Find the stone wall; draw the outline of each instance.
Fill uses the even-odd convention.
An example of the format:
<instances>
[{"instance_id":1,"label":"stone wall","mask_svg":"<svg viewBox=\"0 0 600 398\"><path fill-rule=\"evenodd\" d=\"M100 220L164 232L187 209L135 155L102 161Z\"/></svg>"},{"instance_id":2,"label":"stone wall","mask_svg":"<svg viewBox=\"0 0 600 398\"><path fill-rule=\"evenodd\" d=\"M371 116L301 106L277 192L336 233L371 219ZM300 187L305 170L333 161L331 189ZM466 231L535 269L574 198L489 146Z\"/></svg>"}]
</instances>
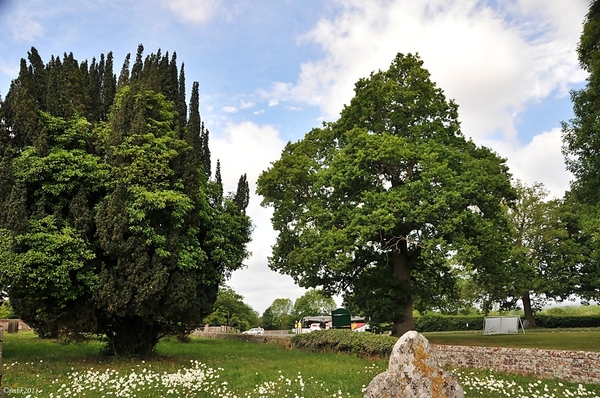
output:
<instances>
[{"instance_id":1,"label":"stone wall","mask_svg":"<svg viewBox=\"0 0 600 398\"><path fill-rule=\"evenodd\" d=\"M198 335L200 333L237 333L240 331L237 329L232 327L226 326L212 326L206 325L203 327L198 329L191 333L194 335Z\"/></svg>"},{"instance_id":2,"label":"stone wall","mask_svg":"<svg viewBox=\"0 0 600 398\"><path fill-rule=\"evenodd\" d=\"M436 351L440 364L455 367L486 369L507 373L515 373L532 374L539 378L553 378L576 382L596 384L600 384L600 352L528 349L441 345L432 345Z\"/></svg>"}]
</instances>

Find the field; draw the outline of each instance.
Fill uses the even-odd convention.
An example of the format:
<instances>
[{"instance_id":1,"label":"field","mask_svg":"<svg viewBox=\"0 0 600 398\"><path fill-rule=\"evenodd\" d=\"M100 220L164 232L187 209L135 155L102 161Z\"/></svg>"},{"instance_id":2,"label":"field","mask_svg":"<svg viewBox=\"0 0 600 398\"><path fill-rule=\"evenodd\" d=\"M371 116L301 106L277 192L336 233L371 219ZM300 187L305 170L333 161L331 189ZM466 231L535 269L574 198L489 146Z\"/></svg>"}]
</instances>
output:
<instances>
[{"instance_id":1,"label":"field","mask_svg":"<svg viewBox=\"0 0 600 398\"><path fill-rule=\"evenodd\" d=\"M100 343L95 341L79 345L62 345L53 341L41 340L31 333L20 333L15 335L5 335L3 353L3 386L10 396L33 397L227 397L363 397L363 390L373 377L387 368L387 360L370 360L344 354L320 354L287 349L275 344L259 344L228 340L193 338L190 343L183 344L173 340L159 343L156 357L145 361L105 357L98 354ZM459 377L468 397L531 397L548 398L569 396L600 397L600 386L585 386L557 381L539 381L534 378L460 369L453 370Z\"/></svg>"}]
</instances>

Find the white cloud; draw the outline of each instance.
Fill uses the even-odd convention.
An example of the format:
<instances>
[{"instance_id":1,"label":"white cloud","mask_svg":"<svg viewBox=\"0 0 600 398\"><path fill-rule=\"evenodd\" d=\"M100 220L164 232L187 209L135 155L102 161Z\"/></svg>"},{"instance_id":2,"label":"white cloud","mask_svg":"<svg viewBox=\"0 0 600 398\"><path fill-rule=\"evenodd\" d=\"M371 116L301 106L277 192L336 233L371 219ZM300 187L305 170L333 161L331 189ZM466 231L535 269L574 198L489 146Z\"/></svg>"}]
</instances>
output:
<instances>
[{"instance_id":1,"label":"white cloud","mask_svg":"<svg viewBox=\"0 0 600 398\"><path fill-rule=\"evenodd\" d=\"M240 105L240 109L247 109L253 107L255 104L255 102L241 100Z\"/></svg>"},{"instance_id":2,"label":"white cloud","mask_svg":"<svg viewBox=\"0 0 600 398\"><path fill-rule=\"evenodd\" d=\"M268 93L272 102L296 100L320 107L328 118L336 118L343 107L353 96L354 83L374 70L387 69L396 53L419 52L434 81L444 90L449 98L454 98L460 106L459 112L465 134L477 138L489 137L499 131L509 138L515 135L514 117L530 103L538 101L551 94L566 95L570 84L582 81L586 76L578 67L575 48L587 6L583 0L568 2L557 0L523 0L498 9L476 0L428 1L395 0L388 1L334 0L340 11L333 19L323 18L303 37L303 41L319 44L324 54L322 58L303 63L296 84L276 82Z\"/></svg>"},{"instance_id":3,"label":"white cloud","mask_svg":"<svg viewBox=\"0 0 600 398\"><path fill-rule=\"evenodd\" d=\"M572 178L572 174L565 170L564 162L561 150L562 141L560 128L556 128L535 136L526 146L519 146L507 142L497 141L490 141L487 145L492 147L503 157L507 158L507 163L514 178L518 179L530 185L535 182L542 183L553 197L563 197L565 191L569 189L569 183Z\"/></svg>"},{"instance_id":4,"label":"white cloud","mask_svg":"<svg viewBox=\"0 0 600 398\"><path fill-rule=\"evenodd\" d=\"M226 106L221 109L226 113L236 113L238 109L232 106Z\"/></svg>"},{"instance_id":5,"label":"white cloud","mask_svg":"<svg viewBox=\"0 0 600 398\"><path fill-rule=\"evenodd\" d=\"M221 4L221 0L167 0L166 3L173 13L184 21L192 23L206 23L216 14L219 9Z\"/></svg>"},{"instance_id":6,"label":"white cloud","mask_svg":"<svg viewBox=\"0 0 600 398\"><path fill-rule=\"evenodd\" d=\"M14 40L18 42L31 42L38 38L43 36L44 32L43 26L37 21L33 17L29 11L24 8L20 8L13 18L10 19L9 26L12 32Z\"/></svg>"},{"instance_id":7,"label":"white cloud","mask_svg":"<svg viewBox=\"0 0 600 398\"><path fill-rule=\"evenodd\" d=\"M282 275L270 270L267 265L267 259L271 252L271 246L275 243L276 235L272 228L270 221L272 210L260 206L260 198L255 194L257 178L262 171L267 169L273 161L278 159L285 144L274 127L267 125L259 126L249 121L238 124L228 123L221 134L213 135L210 142L213 163L220 159L225 192L235 192L240 175L246 172L251 194L250 203L247 211L254 224L253 241L247 246L252 255L246 263L248 267L234 273L228 284L238 293L245 297L244 301L261 313L277 298L289 298L293 300L303 294L305 290L293 284L291 277Z\"/></svg>"},{"instance_id":8,"label":"white cloud","mask_svg":"<svg viewBox=\"0 0 600 398\"><path fill-rule=\"evenodd\" d=\"M18 65L9 65L3 61L1 59L0 61L0 72L1 72L12 79L13 78L17 76L19 72L19 68Z\"/></svg>"}]
</instances>

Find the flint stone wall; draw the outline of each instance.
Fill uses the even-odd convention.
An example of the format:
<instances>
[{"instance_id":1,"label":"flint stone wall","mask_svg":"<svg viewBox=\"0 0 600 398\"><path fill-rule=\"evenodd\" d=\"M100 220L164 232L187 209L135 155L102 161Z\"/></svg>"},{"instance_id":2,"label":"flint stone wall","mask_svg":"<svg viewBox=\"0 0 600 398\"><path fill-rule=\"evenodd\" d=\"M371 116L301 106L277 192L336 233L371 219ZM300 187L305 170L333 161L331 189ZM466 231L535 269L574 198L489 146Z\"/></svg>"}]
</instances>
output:
<instances>
[{"instance_id":1,"label":"flint stone wall","mask_svg":"<svg viewBox=\"0 0 600 398\"><path fill-rule=\"evenodd\" d=\"M594 352L554 350L504 348L443 345L432 345L440 364L452 367L460 367L482 369L492 369L499 372L510 373L532 374L539 378L553 378L582 383L600 384L600 352Z\"/></svg>"}]
</instances>

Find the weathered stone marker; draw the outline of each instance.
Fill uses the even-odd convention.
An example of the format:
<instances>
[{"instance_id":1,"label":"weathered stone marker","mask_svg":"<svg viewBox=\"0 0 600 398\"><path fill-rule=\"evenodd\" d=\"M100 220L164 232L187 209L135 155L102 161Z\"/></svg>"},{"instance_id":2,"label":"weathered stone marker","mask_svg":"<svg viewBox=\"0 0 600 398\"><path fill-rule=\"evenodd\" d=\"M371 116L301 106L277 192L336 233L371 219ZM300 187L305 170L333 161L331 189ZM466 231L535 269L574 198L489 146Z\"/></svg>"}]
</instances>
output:
<instances>
[{"instance_id":1,"label":"weathered stone marker","mask_svg":"<svg viewBox=\"0 0 600 398\"><path fill-rule=\"evenodd\" d=\"M416 331L409 331L402 336L395 345L390 356L388 370L376 376L368 386L364 396L366 398L464 398L464 392L458 380L453 374L438 367L437 359L427 339Z\"/></svg>"}]
</instances>

